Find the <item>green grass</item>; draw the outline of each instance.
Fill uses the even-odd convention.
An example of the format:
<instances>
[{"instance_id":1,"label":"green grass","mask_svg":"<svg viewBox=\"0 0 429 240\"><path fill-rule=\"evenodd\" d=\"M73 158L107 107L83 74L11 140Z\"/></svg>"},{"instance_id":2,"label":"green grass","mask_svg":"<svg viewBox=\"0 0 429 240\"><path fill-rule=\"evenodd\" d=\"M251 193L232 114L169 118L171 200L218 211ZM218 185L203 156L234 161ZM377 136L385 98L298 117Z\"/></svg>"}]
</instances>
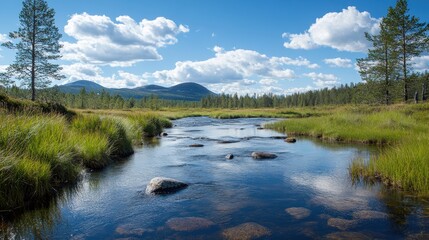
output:
<instances>
[{"instance_id":1,"label":"green grass","mask_svg":"<svg viewBox=\"0 0 429 240\"><path fill-rule=\"evenodd\" d=\"M76 182L79 178L83 168L98 169L104 168L114 160L130 155L134 152L132 143L141 143L143 136L154 136L160 133L164 127L171 127L171 122L165 118L154 114L135 114L131 116L120 116L85 114L69 115L56 112L32 111L26 112L26 104L34 104L8 98L9 103L15 101L22 103L21 107L8 109L5 104L0 105L0 212L9 211L25 207L31 203L56 193L64 184Z\"/></svg>"},{"instance_id":2,"label":"green grass","mask_svg":"<svg viewBox=\"0 0 429 240\"><path fill-rule=\"evenodd\" d=\"M420 104L416 105L408 105L380 106L373 107L367 106L347 106L329 110L329 113L322 116L299 119L290 119L264 126L292 135L303 135L316 137L329 141L352 142L383 145L383 149L380 154L372 156L368 162L358 159L352 162L349 168L350 177L354 180L363 180L368 183L381 182L388 186L398 188L421 195L429 196L429 104Z\"/></svg>"}]
</instances>

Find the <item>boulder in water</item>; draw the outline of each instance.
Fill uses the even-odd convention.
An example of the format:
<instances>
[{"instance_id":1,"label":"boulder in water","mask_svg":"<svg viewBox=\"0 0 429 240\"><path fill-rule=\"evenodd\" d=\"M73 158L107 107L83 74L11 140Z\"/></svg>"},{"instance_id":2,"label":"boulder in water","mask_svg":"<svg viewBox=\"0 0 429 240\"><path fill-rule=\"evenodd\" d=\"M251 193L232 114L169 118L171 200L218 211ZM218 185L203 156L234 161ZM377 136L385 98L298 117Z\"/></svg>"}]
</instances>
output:
<instances>
[{"instance_id":1,"label":"boulder in water","mask_svg":"<svg viewBox=\"0 0 429 240\"><path fill-rule=\"evenodd\" d=\"M278 156L272 153L262 152L254 152L250 155L255 159L273 159L277 157Z\"/></svg>"},{"instance_id":2,"label":"boulder in water","mask_svg":"<svg viewBox=\"0 0 429 240\"><path fill-rule=\"evenodd\" d=\"M204 145L202 144L193 144L189 145L189 147L204 147Z\"/></svg>"},{"instance_id":3,"label":"boulder in water","mask_svg":"<svg viewBox=\"0 0 429 240\"><path fill-rule=\"evenodd\" d=\"M284 141L288 143L295 143L296 141L296 139L292 137L289 137L284 140Z\"/></svg>"},{"instance_id":4,"label":"boulder in water","mask_svg":"<svg viewBox=\"0 0 429 240\"><path fill-rule=\"evenodd\" d=\"M227 154L225 157L225 158L230 160L234 158L234 155L232 154Z\"/></svg>"},{"instance_id":5,"label":"boulder in water","mask_svg":"<svg viewBox=\"0 0 429 240\"><path fill-rule=\"evenodd\" d=\"M188 184L179 181L174 179L161 177L154 177L147 186L146 191L147 194L163 194L175 192L188 186Z\"/></svg>"}]
</instances>

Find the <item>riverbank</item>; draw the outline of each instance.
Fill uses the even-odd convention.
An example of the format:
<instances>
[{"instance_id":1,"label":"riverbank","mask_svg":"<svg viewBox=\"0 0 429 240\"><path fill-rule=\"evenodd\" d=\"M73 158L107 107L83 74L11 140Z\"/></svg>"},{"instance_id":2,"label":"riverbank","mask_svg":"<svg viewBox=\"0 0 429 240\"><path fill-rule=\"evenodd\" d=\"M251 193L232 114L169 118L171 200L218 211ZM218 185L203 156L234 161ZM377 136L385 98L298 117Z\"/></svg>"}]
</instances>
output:
<instances>
[{"instance_id":1,"label":"riverbank","mask_svg":"<svg viewBox=\"0 0 429 240\"><path fill-rule=\"evenodd\" d=\"M380 154L372 157L366 162L358 158L351 163L349 170L350 174L354 180L361 180L369 182L381 182L386 185L425 196L429 195L429 139L429 104L380 106L347 106L339 107L322 116L311 117L303 119L291 119L267 125L265 127L286 133L290 135L302 135L316 137L323 140L332 141L372 144L383 146Z\"/></svg>"},{"instance_id":2,"label":"riverbank","mask_svg":"<svg viewBox=\"0 0 429 240\"><path fill-rule=\"evenodd\" d=\"M151 113L141 113L130 116L117 116L91 115L76 113L56 104L40 104L27 101L18 100L2 95L0 101L0 213L9 212L26 207L39 200L55 194L62 186L76 182L79 178L82 169L91 169L96 170L104 168L113 161L130 155L134 152L133 145L141 144L143 137L152 137L157 135L166 127L171 127L171 122L162 116Z\"/></svg>"}]
</instances>

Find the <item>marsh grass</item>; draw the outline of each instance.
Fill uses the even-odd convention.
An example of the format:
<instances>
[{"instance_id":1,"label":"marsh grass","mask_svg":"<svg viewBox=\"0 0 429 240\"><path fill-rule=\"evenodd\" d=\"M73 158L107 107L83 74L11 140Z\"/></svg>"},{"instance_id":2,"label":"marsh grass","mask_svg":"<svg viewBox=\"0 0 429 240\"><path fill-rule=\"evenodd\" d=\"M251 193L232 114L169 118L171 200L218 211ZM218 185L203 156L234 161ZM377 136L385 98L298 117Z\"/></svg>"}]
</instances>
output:
<instances>
[{"instance_id":1,"label":"marsh grass","mask_svg":"<svg viewBox=\"0 0 429 240\"><path fill-rule=\"evenodd\" d=\"M356 159L350 164L349 171L352 180L357 181L363 180L367 183L381 182L387 186L394 187L422 195L429 195L429 104L412 105L372 106L345 106L329 110L327 114L321 116L299 119L290 119L266 125L265 127L284 132L290 135L303 135L316 137L330 141L353 142L382 145L381 153L373 156L366 162L361 159Z\"/></svg>"},{"instance_id":2,"label":"marsh grass","mask_svg":"<svg viewBox=\"0 0 429 240\"><path fill-rule=\"evenodd\" d=\"M122 157L131 155L134 151L132 143L142 142L142 137L148 135L153 136L158 134L166 127L171 127L171 122L167 119L154 114L138 114L131 116L94 115L84 114L79 114L70 119L68 115L38 112L24 113L19 111L13 112L7 111L0 112L0 212L14 211L14 209L24 208L30 203L54 194L65 184L72 183L78 180L83 168L98 169L104 168L113 161Z\"/></svg>"}]
</instances>

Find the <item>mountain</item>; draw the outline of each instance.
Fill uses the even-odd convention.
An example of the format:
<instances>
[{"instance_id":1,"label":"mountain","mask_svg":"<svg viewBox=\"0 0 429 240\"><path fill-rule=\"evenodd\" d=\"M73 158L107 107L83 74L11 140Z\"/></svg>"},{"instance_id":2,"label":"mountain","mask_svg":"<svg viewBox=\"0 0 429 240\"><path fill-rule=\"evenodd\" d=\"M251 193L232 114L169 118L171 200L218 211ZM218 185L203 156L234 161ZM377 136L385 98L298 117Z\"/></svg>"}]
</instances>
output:
<instances>
[{"instance_id":1,"label":"mountain","mask_svg":"<svg viewBox=\"0 0 429 240\"><path fill-rule=\"evenodd\" d=\"M177 100L194 101L198 101L202 98L209 95L216 95L206 88L196 83L191 82L183 83L170 87L164 87L156 85L148 85L140 87L134 88L107 88L100 85L91 81L81 80L63 85L57 86L61 92L77 94L84 88L88 92L94 92L99 93L103 91L107 92L113 95L119 95L125 98L130 98L132 97L138 99L155 95L162 99Z\"/></svg>"}]
</instances>

